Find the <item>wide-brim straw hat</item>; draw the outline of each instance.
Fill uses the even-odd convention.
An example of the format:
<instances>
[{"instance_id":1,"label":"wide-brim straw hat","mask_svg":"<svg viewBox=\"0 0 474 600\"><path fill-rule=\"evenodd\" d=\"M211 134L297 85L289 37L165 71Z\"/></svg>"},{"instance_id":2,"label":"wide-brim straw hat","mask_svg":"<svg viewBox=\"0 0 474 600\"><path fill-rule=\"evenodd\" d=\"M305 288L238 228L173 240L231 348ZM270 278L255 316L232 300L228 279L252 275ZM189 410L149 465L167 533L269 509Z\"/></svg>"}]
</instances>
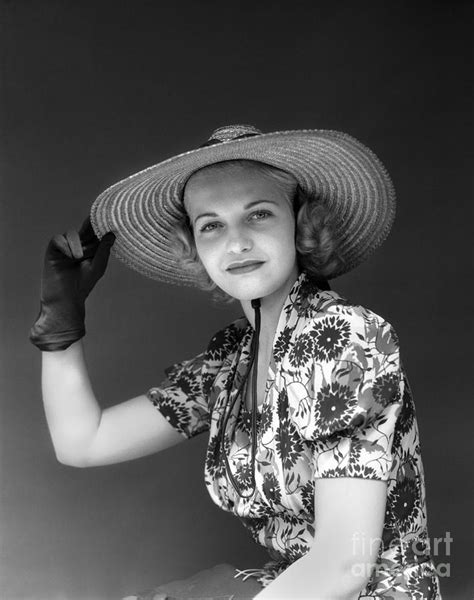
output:
<instances>
[{"instance_id":1,"label":"wide-brim straw hat","mask_svg":"<svg viewBox=\"0 0 474 600\"><path fill-rule=\"evenodd\" d=\"M250 125L235 125L218 128L203 145L196 149L178 155L145 169L122 180L105 190L92 204L90 217L93 228L99 239L111 230L117 236L111 254L133 269L150 278L174 284L196 285L193 274L183 270L173 250L176 225L183 220L183 191L187 181L194 172L213 163L238 159L259 161L291 173L306 193L317 198L327 209L341 264L328 278L334 278L352 269L366 259L387 237L395 216L395 192L391 179L382 163L370 149L348 134L329 130L295 130L264 133Z\"/></svg>"}]
</instances>

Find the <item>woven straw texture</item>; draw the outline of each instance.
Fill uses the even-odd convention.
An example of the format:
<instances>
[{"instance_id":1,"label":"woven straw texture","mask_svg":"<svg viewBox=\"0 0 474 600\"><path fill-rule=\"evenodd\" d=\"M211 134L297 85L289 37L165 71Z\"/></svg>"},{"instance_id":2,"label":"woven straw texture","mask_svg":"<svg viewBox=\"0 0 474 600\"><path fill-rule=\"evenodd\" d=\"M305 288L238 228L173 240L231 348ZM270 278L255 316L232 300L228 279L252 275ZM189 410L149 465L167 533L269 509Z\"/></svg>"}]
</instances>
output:
<instances>
[{"instance_id":1,"label":"woven straw texture","mask_svg":"<svg viewBox=\"0 0 474 600\"><path fill-rule=\"evenodd\" d=\"M310 194L317 196L329 211L339 254L345 263L331 276L336 277L350 270L367 258L387 237L395 216L395 191L391 180L384 166L372 151L353 137L341 132L325 130L284 131L262 134L252 126L231 126L214 131L211 137L212 144L173 157L126 178L107 189L96 199L91 208L91 223L99 239L110 230L117 236L111 254L131 268L152 279L183 285L196 285L193 277L181 269L171 249L176 225L183 215L182 198L184 186L193 172L212 163L235 159L244 159L260 161L292 173L302 188ZM234 139L243 135L253 136Z\"/></svg>"}]
</instances>

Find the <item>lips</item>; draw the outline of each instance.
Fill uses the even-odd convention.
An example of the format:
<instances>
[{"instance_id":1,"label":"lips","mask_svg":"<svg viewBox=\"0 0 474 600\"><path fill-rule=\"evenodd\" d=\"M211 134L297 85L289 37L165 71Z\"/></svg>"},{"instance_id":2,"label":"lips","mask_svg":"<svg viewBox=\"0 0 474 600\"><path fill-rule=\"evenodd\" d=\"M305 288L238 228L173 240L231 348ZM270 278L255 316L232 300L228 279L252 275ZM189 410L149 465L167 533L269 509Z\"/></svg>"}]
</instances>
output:
<instances>
[{"instance_id":1,"label":"lips","mask_svg":"<svg viewBox=\"0 0 474 600\"><path fill-rule=\"evenodd\" d=\"M234 268L238 268L250 265L257 264L259 264L263 261L251 260L244 260L246 261L235 262L231 263L227 268L227 270L230 270Z\"/></svg>"},{"instance_id":2,"label":"lips","mask_svg":"<svg viewBox=\"0 0 474 600\"><path fill-rule=\"evenodd\" d=\"M240 273L244 272L251 271L260 267L263 263L263 261L259 261L247 260L248 261L236 262L232 263L228 266L226 270L231 273Z\"/></svg>"}]
</instances>

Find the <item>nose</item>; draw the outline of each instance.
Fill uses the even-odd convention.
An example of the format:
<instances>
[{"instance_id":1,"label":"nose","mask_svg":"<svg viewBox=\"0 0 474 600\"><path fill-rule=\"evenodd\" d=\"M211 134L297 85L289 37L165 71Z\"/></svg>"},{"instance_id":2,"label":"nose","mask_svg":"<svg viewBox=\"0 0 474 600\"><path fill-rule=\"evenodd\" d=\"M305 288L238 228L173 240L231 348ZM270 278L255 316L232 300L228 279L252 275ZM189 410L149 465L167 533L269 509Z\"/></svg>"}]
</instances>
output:
<instances>
[{"instance_id":1,"label":"nose","mask_svg":"<svg viewBox=\"0 0 474 600\"><path fill-rule=\"evenodd\" d=\"M235 227L228 230L228 236L226 244L226 248L228 252L234 254L238 254L250 251L253 245L251 238L248 233L243 227Z\"/></svg>"}]
</instances>

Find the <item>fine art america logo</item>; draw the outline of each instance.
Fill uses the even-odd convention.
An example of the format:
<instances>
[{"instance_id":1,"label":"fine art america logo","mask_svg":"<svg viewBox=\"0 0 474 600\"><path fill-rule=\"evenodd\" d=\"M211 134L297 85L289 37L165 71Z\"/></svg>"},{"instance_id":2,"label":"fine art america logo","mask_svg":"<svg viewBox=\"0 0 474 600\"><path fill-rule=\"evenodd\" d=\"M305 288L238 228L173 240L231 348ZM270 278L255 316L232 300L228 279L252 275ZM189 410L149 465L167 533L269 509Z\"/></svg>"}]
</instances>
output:
<instances>
[{"instance_id":1,"label":"fine art america logo","mask_svg":"<svg viewBox=\"0 0 474 600\"><path fill-rule=\"evenodd\" d=\"M403 549L405 556L412 557L402 569L408 566L422 565L428 560L437 556L449 557L451 553L451 545L453 538L450 532L446 532L444 537L435 537L432 541L428 538L410 537L403 537ZM392 540L389 544L385 544L383 548L382 563L377 564L361 562L353 564L352 573L357 576L372 576L380 570L386 573L387 565L383 563L385 557L392 561L394 556L400 556L400 549L399 540ZM379 547L382 547L382 538L367 538L364 533L355 532L352 537L352 547L353 555L362 557L377 554ZM437 563L433 560L435 573L440 577L450 577L450 561Z\"/></svg>"}]
</instances>

